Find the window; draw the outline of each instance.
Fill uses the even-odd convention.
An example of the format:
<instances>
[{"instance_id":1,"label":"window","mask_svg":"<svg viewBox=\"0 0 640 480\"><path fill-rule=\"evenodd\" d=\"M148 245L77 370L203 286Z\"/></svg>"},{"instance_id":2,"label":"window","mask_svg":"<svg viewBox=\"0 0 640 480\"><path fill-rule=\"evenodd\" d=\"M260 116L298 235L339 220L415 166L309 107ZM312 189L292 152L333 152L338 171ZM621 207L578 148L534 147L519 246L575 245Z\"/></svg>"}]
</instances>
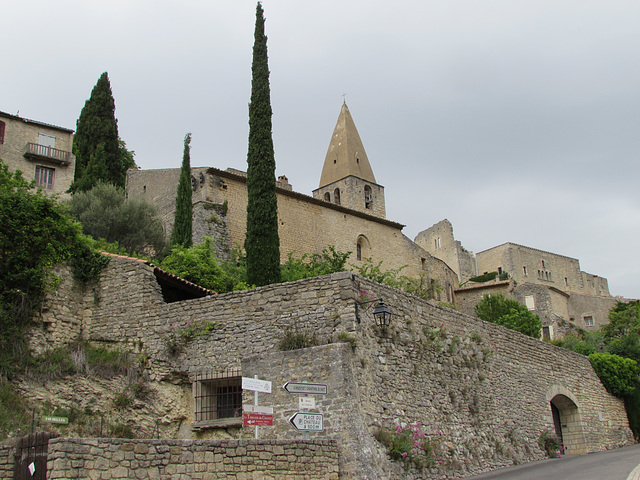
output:
<instances>
[{"instance_id":1,"label":"window","mask_svg":"<svg viewBox=\"0 0 640 480\"><path fill-rule=\"evenodd\" d=\"M421 258L421 269L424 270L426 269L426 258Z\"/></svg>"},{"instance_id":2,"label":"window","mask_svg":"<svg viewBox=\"0 0 640 480\"><path fill-rule=\"evenodd\" d=\"M566 286L568 286L568 277L564 277L565 285Z\"/></svg>"},{"instance_id":3,"label":"window","mask_svg":"<svg viewBox=\"0 0 640 480\"><path fill-rule=\"evenodd\" d=\"M41 133L39 133L38 136L38 144L42 146L53 147L55 147L55 136L50 135Z\"/></svg>"},{"instance_id":4,"label":"window","mask_svg":"<svg viewBox=\"0 0 640 480\"><path fill-rule=\"evenodd\" d=\"M594 325L594 321L592 316L584 316L584 323L585 327L593 327Z\"/></svg>"},{"instance_id":5,"label":"window","mask_svg":"<svg viewBox=\"0 0 640 480\"><path fill-rule=\"evenodd\" d=\"M542 267L544 270L545 266L545 262L546 261L542 260Z\"/></svg>"},{"instance_id":6,"label":"window","mask_svg":"<svg viewBox=\"0 0 640 480\"><path fill-rule=\"evenodd\" d=\"M441 248L441 239L442 238L438 237L434 239L435 248L437 249Z\"/></svg>"},{"instance_id":7,"label":"window","mask_svg":"<svg viewBox=\"0 0 640 480\"><path fill-rule=\"evenodd\" d=\"M53 189L54 181L54 175L55 169L41 166L35 166L35 175L36 185L43 188L48 189Z\"/></svg>"},{"instance_id":8,"label":"window","mask_svg":"<svg viewBox=\"0 0 640 480\"><path fill-rule=\"evenodd\" d=\"M551 340L551 330L550 326L544 326L542 329L543 339L548 341Z\"/></svg>"},{"instance_id":9,"label":"window","mask_svg":"<svg viewBox=\"0 0 640 480\"><path fill-rule=\"evenodd\" d=\"M5 126L6 126L5 122L1 121L0 122L0 144L2 144L4 143L5 133Z\"/></svg>"},{"instance_id":10,"label":"window","mask_svg":"<svg viewBox=\"0 0 640 480\"><path fill-rule=\"evenodd\" d=\"M372 190L370 186L369 185L365 185L364 189L365 203L365 208L367 209L371 209L373 200L372 197Z\"/></svg>"},{"instance_id":11,"label":"window","mask_svg":"<svg viewBox=\"0 0 640 480\"><path fill-rule=\"evenodd\" d=\"M339 188L336 188L334 191L334 203L338 205L342 204L341 203L340 192Z\"/></svg>"},{"instance_id":12,"label":"window","mask_svg":"<svg viewBox=\"0 0 640 480\"><path fill-rule=\"evenodd\" d=\"M197 374L194 386L195 414L195 422L208 422L210 426L242 423L242 384L240 372L236 370L203 374Z\"/></svg>"},{"instance_id":13,"label":"window","mask_svg":"<svg viewBox=\"0 0 640 480\"><path fill-rule=\"evenodd\" d=\"M527 274L527 270L526 266L523 266L523 274L526 278Z\"/></svg>"},{"instance_id":14,"label":"window","mask_svg":"<svg viewBox=\"0 0 640 480\"><path fill-rule=\"evenodd\" d=\"M328 202L330 202L330 192L325 192L324 196L324 200Z\"/></svg>"},{"instance_id":15,"label":"window","mask_svg":"<svg viewBox=\"0 0 640 480\"><path fill-rule=\"evenodd\" d=\"M370 254L370 245L368 239L363 235L359 235L356 242L356 259L361 262L363 258L367 258Z\"/></svg>"},{"instance_id":16,"label":"window","mask_svg":"<svg viewBox=\"0 0 640 480\"><path fill-rule=\"evenodd\" d=\"M527 307L529 311L531 311L535 310L535 300L533 295L528 295L524 297L526 307Z\"/></svg>"}]
</instances>

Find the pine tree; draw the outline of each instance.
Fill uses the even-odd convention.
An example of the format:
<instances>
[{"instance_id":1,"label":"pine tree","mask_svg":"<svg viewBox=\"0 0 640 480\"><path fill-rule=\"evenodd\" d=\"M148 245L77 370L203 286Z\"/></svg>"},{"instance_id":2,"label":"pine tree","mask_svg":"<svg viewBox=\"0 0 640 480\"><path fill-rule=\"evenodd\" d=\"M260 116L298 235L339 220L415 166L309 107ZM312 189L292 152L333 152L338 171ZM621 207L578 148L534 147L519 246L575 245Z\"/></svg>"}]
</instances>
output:
<instances>
[{"instance_id":1,"label":"pine tree","mask_svg":"<svg viewBox=\"0 0 640 480\"><path fill-rule=\"evenodd\" d=\"M115 117L115 104L107 72L104 72L99 78L83 108L78 119L73 144L73 153L76 158L74 181L70 189L72 192L89 190L99 182L110 183L124 188L126 174L126 170L135 166L133 159L133 152L127 151L124 143L119 138L118 134L117 121Z\"/></svg>"},{"instance_id":2,"label":"pine tree","mask_svg":"<svg viewBox=\"0 0 640 480\"><path fill-rule=\"evenodd\" d=\"M249 133L247 181L248 199L245 245L248 283L260 286L280 282L280 259L277 214L277 206L274 151L273 147L269 77L267 46L267 38L264 33L264 14L261 3L257 3L252 66L252 81L251 102L249 106Z\"/></svg>"},{"instance_id":3,"label":"pine tree","mask_svg":"<svg viewBox=\"0 0 640 480\"><path fill-rule=\"evenodd\" d=\"M192 247L192 189L191 182L190 151L191 133L186 133L184 140L184 150L182 166L177 192L175 214L171 242L171 246L181 246L187 248Z\"/></svg>"}]
</instances>

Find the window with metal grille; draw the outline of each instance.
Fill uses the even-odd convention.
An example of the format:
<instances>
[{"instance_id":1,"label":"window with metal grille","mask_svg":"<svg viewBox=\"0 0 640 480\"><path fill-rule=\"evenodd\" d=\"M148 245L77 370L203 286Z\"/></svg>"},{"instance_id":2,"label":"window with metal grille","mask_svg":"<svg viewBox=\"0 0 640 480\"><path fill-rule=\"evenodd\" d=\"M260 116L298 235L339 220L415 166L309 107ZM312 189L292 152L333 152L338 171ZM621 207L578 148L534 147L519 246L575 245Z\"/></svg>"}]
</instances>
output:
<instances>
[{"instance_id":1,"label":"window with metal grille","mask_svg":"<svg viewBox=\"0 0 640 480\"><path fill-rule=\"evenodd\" d=\"M35 175L36 185L42 187L46 189L53 189L54 177L55 169L41 166L35 166Z\"/></svg>"},{"instance_id":2,"label":"window with metal grille","mask_svg":"<svg viewBox=\"0 0 640 480\"><path fill-rule=\"evenodd\" d=\"M220 424L227 425L236 421L242 422L242 382L239 370L228 370L228 371L197 374L194 386L195 414L195 423L204 422L213 426Z\"/></svg>"}]
</instances>

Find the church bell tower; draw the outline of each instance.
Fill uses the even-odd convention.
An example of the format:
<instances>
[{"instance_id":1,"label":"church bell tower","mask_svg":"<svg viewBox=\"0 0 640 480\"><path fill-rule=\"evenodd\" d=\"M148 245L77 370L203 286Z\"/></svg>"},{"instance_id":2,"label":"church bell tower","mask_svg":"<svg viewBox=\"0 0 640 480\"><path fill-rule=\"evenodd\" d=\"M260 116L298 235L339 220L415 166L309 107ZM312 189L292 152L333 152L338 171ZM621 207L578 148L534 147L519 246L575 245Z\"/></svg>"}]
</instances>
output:
<instances>
[{"instance_id":1,"label":"church bell tower","mask_svg":"<svg viewBox=\"0 0 640 480\"><path fill-rule=\"evenodd\" d=\"M343 103L329 146L322 171L319 188L313 191L313 197L371 215L382 218L386 218L384 194L384 187L376 183L375 177L354 122L346 103Z\"/></svg>"}]
</instances>

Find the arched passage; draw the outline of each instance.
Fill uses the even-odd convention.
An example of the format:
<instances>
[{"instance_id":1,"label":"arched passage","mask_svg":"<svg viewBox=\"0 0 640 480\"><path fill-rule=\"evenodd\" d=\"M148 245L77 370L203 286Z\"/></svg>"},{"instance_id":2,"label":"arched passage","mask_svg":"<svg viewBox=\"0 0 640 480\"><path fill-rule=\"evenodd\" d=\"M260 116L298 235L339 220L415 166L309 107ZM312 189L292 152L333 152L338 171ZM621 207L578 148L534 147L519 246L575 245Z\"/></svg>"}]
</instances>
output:
<instances>
[{"instance_id":1,"label":"arched passage","mask_svg":"<svg viewBox=\"0 0 640 480\"><path fill-rule=\"evenodd\" d=\"M549 404L550 412L555 431L562 439L566 454L585 454L587 451L582 425L579 408L575 398L567 389L558 385L553 385L546 395Z\"/></svg>"}]
</instances>

